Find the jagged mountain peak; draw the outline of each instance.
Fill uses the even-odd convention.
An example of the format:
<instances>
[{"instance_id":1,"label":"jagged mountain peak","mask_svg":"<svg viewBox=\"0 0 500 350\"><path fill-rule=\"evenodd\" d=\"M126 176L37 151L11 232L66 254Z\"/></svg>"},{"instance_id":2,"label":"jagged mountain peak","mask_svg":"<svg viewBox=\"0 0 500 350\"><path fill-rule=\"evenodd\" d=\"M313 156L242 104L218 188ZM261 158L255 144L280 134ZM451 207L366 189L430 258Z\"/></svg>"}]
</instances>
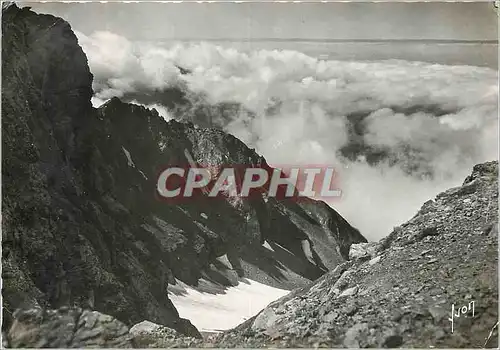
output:
<instances>
[{"instance_id":1,"label":"jagged mountain peak","mask_svg":"<svg viewBox=\"0 0 500 350\"><path fill-rule=\"evenodd\" d=\"M91 104L93 78L86 57L68 23L51 15L39 15L30 10L9 9L2 22L2 91L3 267L4 328L10 326L15 308L79 306L106 313L129 325L146 320L168 326L184 334L200 337L200 333L189 321L181 317L169 298L169 287L181 283L192 288L203 288L219 293L248 279L276 288L289 289L306 284L345 261L350 244L367 240L333 210L313 201L303 204L259 198L236 206L229 200L210 201L203 197L183 203L164 203L155 196L158 171L171 164L187 163L186 150L197 163L220 164L251 164L266 163L264 159L235 137L217 129L198 128L191 124L164 120L156 111L113 98L96 110ZM185 103L171 94L173 105ZM225 255L230 264L222 264L217 259Z\"/></svg>"}]
</instances>

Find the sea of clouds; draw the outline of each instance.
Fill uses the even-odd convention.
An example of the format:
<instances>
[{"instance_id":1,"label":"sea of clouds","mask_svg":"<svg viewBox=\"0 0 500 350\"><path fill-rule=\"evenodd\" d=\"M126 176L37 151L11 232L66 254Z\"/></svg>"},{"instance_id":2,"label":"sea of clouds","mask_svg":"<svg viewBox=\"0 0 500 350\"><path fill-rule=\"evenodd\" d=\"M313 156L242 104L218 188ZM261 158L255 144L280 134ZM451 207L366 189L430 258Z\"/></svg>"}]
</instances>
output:
<instances>
[{"instance_id":1,"label":"sea of clouds","mask_svg":"<svg viewBox=\"0 0 500 350\"><path fill-rule=\"evenodd\" d=\"M475 163L498 159L498 73L492 69L469 66L449 66L419 62L397 61L360 62L319 60L296 51L278 50L257 50L246 52L207 43L165 46L158 44L132 42L121 36L107 32L96 32L89 36L77 32L79 41L87 55L94 78L94 105L99 105L111 97L137 96L136 102L156 108L167 120L173 116L160 102L142 102L140 96L181 84L193 92L202 94L209 103L236 102L253 112L232 115L223 128L263 154L270 164L331 164L337 168L343 197L330 204L370 240L377 240L389 234L392 228L411 218L423 203L449 187L460 185ZM350 117L363 114L362 132L357 141L368 147L390 150L387 157L376 163L370 162L361 154L356 158L346 157L341 151L352 139L352 125ZM192 74L181 74L179 67L189 69Z\"/></svg>"}]
</instances>

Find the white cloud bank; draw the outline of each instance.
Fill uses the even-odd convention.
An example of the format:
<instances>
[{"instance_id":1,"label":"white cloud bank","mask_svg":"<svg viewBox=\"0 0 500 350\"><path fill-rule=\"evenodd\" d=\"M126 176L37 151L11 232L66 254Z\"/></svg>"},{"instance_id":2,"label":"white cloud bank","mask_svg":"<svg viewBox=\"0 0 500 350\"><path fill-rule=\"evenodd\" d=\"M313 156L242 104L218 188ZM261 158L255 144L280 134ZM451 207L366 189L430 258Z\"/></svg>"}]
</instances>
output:
<instances>
[{"instance_id":1,"label":"white cloud bank","mask_svg":"<svg viewBox=\"0 0 500 350\"><path fill-rule=\"evenodd\" d=\"M191 91L203 93L211 103L226 101L238 102L255 113L255 118L245 114L234 115L224 128L264 155L270 164L332 164L338 167L343 198L331 204L370 240L376 240L388 234L393 227L409 219L424 202L443 190L461 183L474 164L498 158L498 126L497 107L498 93L497 72L490 69L470 66L448 66L418 62L396 61L368 62L324 61L293 51L259 50L246 53L205 43L193 45L177 45L167 48L150 44L133 43L122 37L108 32L98 32L88 37L78 32L79 41L87 55L94 76L95 104L114 96L120 97L132 93L138 96L183 82ZM356 141L368 146L390 150L386 161L371 165L362 157L348 160L340 152L352 139L349 120L359 113L367 115ZM165 108L157 104L160 113L167 118L172 118ZM191 70L191 74L181 75L178 66ZM410 175L406 170L410 167L416 170Z\"/></svg>"}]
</instances>

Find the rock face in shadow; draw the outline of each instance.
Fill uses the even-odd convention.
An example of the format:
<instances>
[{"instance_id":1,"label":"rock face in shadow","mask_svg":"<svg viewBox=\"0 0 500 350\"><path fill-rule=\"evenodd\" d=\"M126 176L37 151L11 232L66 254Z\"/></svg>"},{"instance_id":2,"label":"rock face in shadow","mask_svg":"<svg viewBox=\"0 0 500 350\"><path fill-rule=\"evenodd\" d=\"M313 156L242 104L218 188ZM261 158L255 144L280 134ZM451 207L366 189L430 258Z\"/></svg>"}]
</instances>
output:
<instances>
[{"instance_id":1,"label":"rock face in shadow","mask_svg":"<svg viewBox=\"0 0 500 350\"><path fill-rule=\"evenodd\" d=\"M353 245L349 261L342 264L310 285L295 291L271 304L255 317L217 338L216 347L314 347L396 347L421 348L430 346L440 348L498 348L498 161L476 165L463 185L440 194L433 200L427 201L413 218L396 229L380 242ZM454 316L453 331L450 320L453 305L455 314L465 306L466 313Z\"/></svg>"},{"instance_id":2,"label":"rock face in shadow","mask_svg":"<svg viewBox=\"0 0 500 350\"><path fill-rule=\"evenodd\" d=\"M306 284L347 260L350 244L367 241L361 234L325 203L313 201L296 202L262 197L246 199L209 200L202 196L193 201L166 204L155 197L157 173L170 164L187 164L186 149L199 164L264 164L265 160L234 137L218 130L197 128L193 125L172 121L167 123L153 110L112 99L98 109L91 107L92 79L86 57L68 23L51 15L41 15L12 5L2 11L2 109L3 277L4 329L12 323L12 314L16 308L58 308L68 305L75 305L111 315L129 326L145 320L164 325L188 336L200 337L198 330L187 320L181 318L167 295L167 286L179 280L196 287L202 282L224 287L233 285L243 276L269 285L289 289Z\"/></svg>"}]
</instances>

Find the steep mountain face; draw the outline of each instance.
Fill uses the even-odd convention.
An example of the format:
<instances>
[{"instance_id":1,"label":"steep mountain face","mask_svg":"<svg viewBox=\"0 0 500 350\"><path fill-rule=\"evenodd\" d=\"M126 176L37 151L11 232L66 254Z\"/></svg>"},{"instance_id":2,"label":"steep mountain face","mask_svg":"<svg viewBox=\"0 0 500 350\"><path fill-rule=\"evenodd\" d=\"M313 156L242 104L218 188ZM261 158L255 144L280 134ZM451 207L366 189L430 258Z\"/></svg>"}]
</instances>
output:
<instances>
[{"instance_id":1,"label":"steep mountain face","mask_svg":"<svg viewBox=\"0 0 500 350\"><path fill-rule=\"evenodd\" d=\"M498 348L498 161L475 165L472 173L460 187L450 189L427 202L411 220L397 228L379 243L352 245L350 254L351 260L340 265L309 286L299 289L271 304L255 317L223 335L218 341L217 346L279 347L316 346L357 348L362 347L437 347L441 348L482 347Z\"/></svg>"},{"instance_id":2,"label":"steep mountain face","mask_svg":"<svg viewBox=\"0 0 500 350\"><path fill-rule=\"evenodd\" d=\"M43 318L38 310L18 311L15 323L8 333L9 346L39 347L44 344L56 347L68 347L77 342L80 347L113 344L123 347L185 348L202 347L339 347L358 348L362 347L449 348L498 348L498 161L475 165L472 173L461 186L449 190L428 201L414 217L380 242L353 244L349 253L350 261L343 263L311 284L295 291L271 304L255 317L235 328L220 335L203 340L183 336L172 330L149 322L143 322L131 328L127 334L120 323L108 316L67 308L49 311ZM79 315L78 327L67 327L65 320ZM90 324L83 322L90 316L98 321Z\"/></svg>"},{"instance_id":3,"label":"steep mountain face","mask_svg":"<svg viewBox=\"0 0 500 350\"><path fill-rule=\"evenodd\" d=\"M190 163L185 153L190 154L196 163L216 165L265 165L265 160L237 139L220 131L172 121L167 123L153 110L112 99L96 110L90 105L92 77L86 59L68 23L49 15L40 15L13 5L2 12L2 77L3 283L4 327L8 327L13 311L19 307L57 307L73 305L94 309L113 316L129 325L145 320L165 325L187 335L201 336L188 320L182 319L167 296L167 286L179 281L200 288L200 282L222 288L237 284L239 279L245 277L273 286L288 289L304 285L347 260L350 244L367 241L361 234L325 203L310 200L299 203L260 196L249 199L238 198L212 199L200 196L196 200L166 204L155 197L157 175L165 166Z\"/></svg>"}]
</instances>

